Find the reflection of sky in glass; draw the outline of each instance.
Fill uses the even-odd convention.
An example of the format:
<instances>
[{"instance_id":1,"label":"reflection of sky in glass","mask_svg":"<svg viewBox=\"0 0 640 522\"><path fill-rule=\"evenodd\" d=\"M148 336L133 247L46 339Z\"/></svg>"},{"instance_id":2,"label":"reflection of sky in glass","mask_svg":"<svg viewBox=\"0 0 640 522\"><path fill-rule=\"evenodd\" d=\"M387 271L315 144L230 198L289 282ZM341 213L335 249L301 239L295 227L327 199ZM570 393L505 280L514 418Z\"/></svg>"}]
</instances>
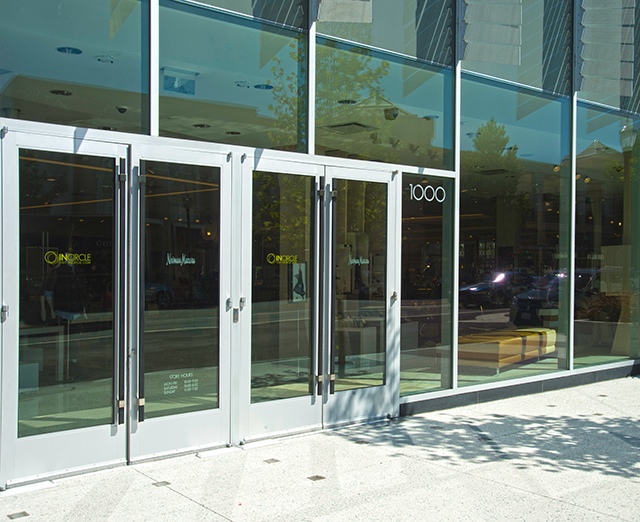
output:
<instances>
[{"instance_id":1,"label":"reflection of sky in glass","mask_svg":"<svg viewBox=\"0 0 640 522\"><path fill-rule=\"evenodd\" d=\"M570 109L570 100L566 98L551 99L551 97L493 81L473 77L469 75L463 75L461 90L461 151L473 150L473 138L479 127L494 117L498 125L505 125L506 133L509 137L508 148L517 145L518 149L517 155L528 160L557 164L569 153ZM538 108L529 114L525 114L533 104Z\"/></svg>"}]
</instances>

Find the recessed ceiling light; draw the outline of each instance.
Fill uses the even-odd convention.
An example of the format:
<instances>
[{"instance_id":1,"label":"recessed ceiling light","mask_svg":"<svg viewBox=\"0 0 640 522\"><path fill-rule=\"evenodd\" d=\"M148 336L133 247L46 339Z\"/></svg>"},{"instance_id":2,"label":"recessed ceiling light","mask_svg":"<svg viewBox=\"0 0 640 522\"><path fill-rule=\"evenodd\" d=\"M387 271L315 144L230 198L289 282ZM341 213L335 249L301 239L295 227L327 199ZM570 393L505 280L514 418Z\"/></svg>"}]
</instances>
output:
<instances>
[{"instance_id":1,"label":"recessed ceiling light","mask_svg":"<svg viewBox=\"0 0 640 522\"><path fill-rule=\"evenodd\" d=\"M63 54L79 55L82 54L82 50L72 47L59 47L58 46L57 51Z\"/></svg>"},{"instance_id":2,"label":"recessed ceiling light","mask_svg":"<svg viewBox=\"0 0 640 522\"><path fill-rule=\"evenodd\" d=\"M112 64L116 61L115 60L112 56L108 55L97 55L96 58L98 62L103 63Z\"/></svg>"},{"instance_id":3,"label":"recessed ceiling light","mask_svg":"<svg viewBox=\"0 0 640 522\"><path fill-rule=\"evenodd\" d=\"M267 84L256 84L258 85L254 85L254 88L261 90L269 90L273 89L273 85Z\"/></svg>"},{"instance_id":4,"label":"recessed ceiling light","mask_svg":"<svg viewBox=\"0 0 640 522\"><path fill-rule=\"evenodd\" d=\"M71 92L66 90L54 89L55 90L51 90L50 93L55 95L62 96L71 96L72 94Z\"/></svg>"},{"instance_id":5,"label":"recessed ceiling light","mask_svg":"<svg viewBox=\"0 0 640 522\"><path fill-rule=\"evenodd\" d=\"M250 88L250 86L249 82L245 81L236 81L236 86L240 88Z\"/></svg>"},{"instance_id":6,"label":"recessed ceiling light","mask_svg":"<svg viewBox=\"0 0 640 522\"><path fill-rule=\"evenodd\" d=\"M54 182L57 180L54 178L47 178L46 181L50 182Z\"/></svg>"},{"instance_id":7,"label":"recessed ceiling light","mask_svg":"<svg viewBox=\"0 0 640 522\"><path fill-rule=\"evenodd\" d=\"M225 133L225 134L234 136L242 134L240 132L234 131L228 131L226 132Z\"/></svg>"},{"instance_id":8,"label":"recessed ceiling light","mask_svg":"<svg viewBox=\"0 0 640 522\"><path fill-rule=\"evenodd\" d=\"M101 130L105 130L112 131L118 130L114 127L104 126L106 127L101 127Z\"/></svg>"},{"instance_id":9,"label":"recessed ceiling light","mask_svg":"<svg viewBox=\"0 0 640 522\"><path fill-rule=\"evenodd\" d=\"M347 105L352 105L357 104L357 101L353 99L341 99L343 100L338 100L338 104Z\"/></svg>"},{"instance_id":10,"label":"recessed ceiling light","mask_svg":"<svg viewBox=\"0 0 640 522\"><path fill-rule=\"evenodd\" d=\"M206 128L210 128L210 125L208 124L201 123L199 124L194 124L193 127L202 129Z\"/></svg>"}]
</instances>

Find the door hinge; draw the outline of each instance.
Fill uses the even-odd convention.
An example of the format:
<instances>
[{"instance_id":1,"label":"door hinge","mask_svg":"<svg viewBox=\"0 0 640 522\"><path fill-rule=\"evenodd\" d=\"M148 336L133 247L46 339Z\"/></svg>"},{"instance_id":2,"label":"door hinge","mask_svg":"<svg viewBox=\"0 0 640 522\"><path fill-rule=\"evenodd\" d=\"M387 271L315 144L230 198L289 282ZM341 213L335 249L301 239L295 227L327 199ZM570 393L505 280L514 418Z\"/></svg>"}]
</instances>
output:
<instances>
[{"instance_id":1,"label":"door hinge","mask_svg":"<svg viewBox=\"0 0 640 522\"><path fill-rule=\"evenodd\" d=\"M3 322L8 318L9 314L9 306L7 305L2 305L1 309L0 310L1 321Z\"/></svg>"},{"instance_id":2,"label":"door hinge","mask_svg":"<svg viewBox=\"0 0 640 522\"><path fill-rule=\"evenodd\" d=\"M324 198L326 193L325 189L319 189L318 192L318 197L323 198ZM331 190L333 191L329 191L329 196L333 199L337 198L337 191L335 190Z\"/></svg>"},{"instance_id":3,"label":"door hinge","mask_svg":"<svg viewBox=\"0 0 640 522\"><path fill-rule=\"evenodd\" d=\"M5 126L0 129L0 138L4 138L7 135L9 131L8 127Z\"/></svg>"}]
</instances>

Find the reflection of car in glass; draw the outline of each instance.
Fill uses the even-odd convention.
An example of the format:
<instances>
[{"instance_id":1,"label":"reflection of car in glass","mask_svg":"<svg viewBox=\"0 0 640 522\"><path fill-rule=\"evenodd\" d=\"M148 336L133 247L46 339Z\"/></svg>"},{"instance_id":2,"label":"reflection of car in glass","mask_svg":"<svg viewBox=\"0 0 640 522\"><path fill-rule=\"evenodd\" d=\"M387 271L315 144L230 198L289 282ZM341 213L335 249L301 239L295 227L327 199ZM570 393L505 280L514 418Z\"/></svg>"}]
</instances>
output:
<instances>
[{"instance_id":1,"label":"reflection of car in glass","mask_svg":"<svg viewBox=\"0 0 640 522\"><path fill-rule=\"evenodd\" d=\"M159 310L169 309L173 301L173 291L168 287L160 284L145 282L145 302L155 302Z\"/></svg>"},{"instance_id":2,"label":"reflection of car in glass","mask_svg":"<svg viewBox=\"0 0 640 522\"><path fill-rule=\"evenodd\" d=\"M540 312L541 309L558 309L561 282L568 277L565 271L555 271L541 277L533 288L514 297L510 311L510 321L518 326L526 325L539 326L543 324ZM585 269L583 270L577 269L575 275L574 283L575 287L575 306L577 310L586 307L589 299L593 294L599 292L599 272Z\"/></svg>"},{"instance_id":3,"label":"reflection of car in glass","mask_svg":"<svg viewBox=\"0 0 640 522\"><path fill-rule=\"evenodd\" d=\"M513 271L495 272L488 274L480 281L473 284L462 286L460 289L460 304L464 307L476 306L491 307L506 307L509 303L513 295L520 293L530 288L535 284L537 277L522 271L517 270Z\"/></svg>"}]
</instances>

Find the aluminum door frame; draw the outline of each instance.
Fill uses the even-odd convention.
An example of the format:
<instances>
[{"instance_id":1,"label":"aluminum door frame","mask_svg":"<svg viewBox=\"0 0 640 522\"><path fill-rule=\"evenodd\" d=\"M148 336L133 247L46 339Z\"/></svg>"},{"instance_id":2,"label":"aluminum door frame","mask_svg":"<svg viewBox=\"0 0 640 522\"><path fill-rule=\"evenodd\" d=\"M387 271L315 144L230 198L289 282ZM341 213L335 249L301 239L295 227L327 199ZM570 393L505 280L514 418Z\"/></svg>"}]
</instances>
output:
<instances>
[{"instance_id":1,"label":"aluminum door frame","mask_svg":"<svg viewBox=\"0 0 640 522\"><path fill-rule=\"evenodd\" d=\"M130 369L129 404L130 441L128 451L128 461L133 462L226 445L230 442L230 427L231 405L230 387L232 334L231 330L232 310L224 305L232 297L231 268L232 229L233 169L235 162L232 154L189 148L187 144L176 144L175 140L157 138L150 144L134 144L132 148L132 218L131 222L132 254L130 259L132 326L129 359ZM142 271L140 230L145 221L140 202L145 187L141 182L141 160L220 168L220 252L219 355L218 408L140 420L140 406L144 407L144 396L140 396L140 358L145 356L140 350L141 326L141 302L140 290L144 275Z\"/></svg>"},{"instance_id":2,"label":"aluminum door frame","mask_svg":"<svg viewBox=\"0 0 640 522\"><path fill-rule=\"evenodd\" d=\"M27 481L40 480L63 473L72 473L92 468L110 466L124 463L126 458L127 425L116 409L119 397L114 396L114 423L98 426L18 438L19 338L20 281L19 270L20 253L19 207L19 148L26 148L43 151L114 158L117 171L114 175L115 196L114 215L114 237L118 244L116 252L127 248L126 242L119 237L123 216L126 221L126 197L118 180L120 169L126 162L128 153L127 146L120 143L98 141L75 135L55 136L36 131L24 130L12 125L2 137L2 251L18 253L12 256L3 256L3 303L9 307L9 315L2 325L2 357L0 440L0 488ZM124 326L118 319L127 313L125 298L119 309L114 298L114 393L118 394L118 383L126 376L119 372L119 361L123 348L120 342ZM117 261L114 265L114 295L121 277L126 277Z\"/></svg>"},{"instance_id":3,"label":"aluminum door frame","mask_svg":"<svg viewBox=\"0 0 640 522\"><path fill-rule=\"evenodd\" d=\"M246 441L319 429L322 427L322 394L318 395L318 386L314 384L312 394L299 397L255 403L251 404L251 345L252 267L252 224L253 172L258 171L307 176L315 179L316 192L324 169L322 162L313 161L287 160L279 153L242 156L242 216L240 233L242 248L238 255L242 275L239 298L245 298L245 304L239 315L238 334L241 338L239 345L241 349L238 357L239 374L234 376L237 380L234 384L234 393L238 398L238 425L233 442L242 444ZM312 357L312 372L315 379L319 373L317 366L319 345L318 343L319 297L320 292L316 290L313 323L314 347ZM315 251L314 255L316 267L320 267L319 249L320 199L315 197ZM316 289L320 289L320 269L316 268L313 279Z\"/></svg>"},{"instance_id":4,"label":"aluminum door frame","mask_svg":"<svg viewBox=\"0 0 640 522\"><path fill-rule=\"evenodd\" d=\"M332 370L331 365L334 310L331 298L325 299L323 313L326 319L323 326L324 344L324 391L323 426L330 427L351 423L398 417L399 413L400 339L400 298L401 222L401 176L399 171L341 167L327 166L325 170L325 188L327 192L335 190L334 180L339 179L385 183L387 188L387 281L385 301L387 305L386 330L386 378L385 385L332 392ZM325 200L326 226L325 230L324 267L327 276L324 291L326 296L333 296L334 284L333 272L335 263L332 257L333 233L333 207L337 202L328 196Z\"/></svg>"}]
</instances>

